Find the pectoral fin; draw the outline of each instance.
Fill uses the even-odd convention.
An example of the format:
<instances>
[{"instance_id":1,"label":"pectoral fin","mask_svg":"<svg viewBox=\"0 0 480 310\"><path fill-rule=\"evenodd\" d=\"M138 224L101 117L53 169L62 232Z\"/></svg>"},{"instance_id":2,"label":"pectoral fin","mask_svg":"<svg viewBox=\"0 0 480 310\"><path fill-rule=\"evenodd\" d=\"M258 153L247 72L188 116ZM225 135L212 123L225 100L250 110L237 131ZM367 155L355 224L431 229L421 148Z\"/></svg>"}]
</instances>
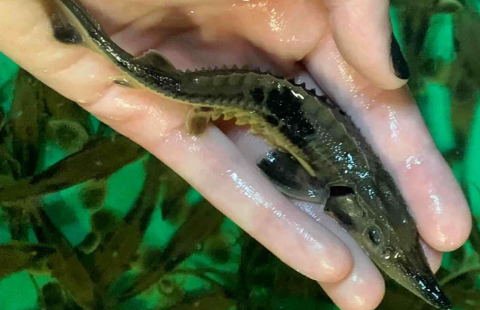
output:
<instances>
[{"instance_id":1,"label":"pectoral fin","mask_svg":"<svg viewBox=\"0 0 480 310\"><path fill-rule=\"evenodd\" d=\"M158 69L162 71L174 74L178 74L178 70L174 67L172 63L158 52L154 50L149 50L141 56L137 57L132 60L132 63L140 64L144 66L153 68Z\"/></svg>"},{"instance_id":2,"label":"pectoral fin","mask_svg":"<svg viewBox=\"0 0 480 310\"><path fill-rule=\"evenodd\" d=\"M311 202L324 204L329 194L323 181L311 176L302 166L298 161L293 158L290 154L276 150L266 154L266 155L257 165L264 174L270 179L280 192L288 196L293 198Z\"/></svg>"},{"instance_id":3,"label":"pectoral fin","mask_svg":"<svg viewBox=\"0 0 480 310\"><path fill-rule=\"evenodd\" d=\"M49 13L52 24L53 32L54 37L59 41L66 44L84 44L85 42L81 32L77 29L75 24L67 13L60 9L63 9L61 2L52 3L44 3L45 7Z\"/></svg>"},{"instance_id":4,"label":"pectoral fin","mask_svg":"<svg viewBox=\"0 0 480 310\"><path fill-rule=\"evenodd\" d=\"M205 132L207 125L211 118L213 113L213 109L209 108L197 107L193 107L189 112L187 116L187 124L186 122L187 133L190 135L199 135Z\"/></svg>"}]
</instances>

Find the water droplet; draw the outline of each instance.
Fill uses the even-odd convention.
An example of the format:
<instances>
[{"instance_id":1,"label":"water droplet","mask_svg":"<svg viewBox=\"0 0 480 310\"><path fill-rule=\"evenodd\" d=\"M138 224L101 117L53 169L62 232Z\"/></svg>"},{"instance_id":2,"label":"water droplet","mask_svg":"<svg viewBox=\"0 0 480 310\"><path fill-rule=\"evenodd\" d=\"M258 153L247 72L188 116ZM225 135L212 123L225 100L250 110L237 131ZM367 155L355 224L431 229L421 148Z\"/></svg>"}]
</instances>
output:
<instances>
[{"instance_id":1,"label":"water droplet","mask_svg":"<svg viewBox=\"0 0 480 310\"><path fill-rule=\"evenodd\" d=\"M390 248L386 248L386 249L383 254L382 257L385 259L390 259L390 258L392 254L392 249Z\"/></svg>"}]
</instances>

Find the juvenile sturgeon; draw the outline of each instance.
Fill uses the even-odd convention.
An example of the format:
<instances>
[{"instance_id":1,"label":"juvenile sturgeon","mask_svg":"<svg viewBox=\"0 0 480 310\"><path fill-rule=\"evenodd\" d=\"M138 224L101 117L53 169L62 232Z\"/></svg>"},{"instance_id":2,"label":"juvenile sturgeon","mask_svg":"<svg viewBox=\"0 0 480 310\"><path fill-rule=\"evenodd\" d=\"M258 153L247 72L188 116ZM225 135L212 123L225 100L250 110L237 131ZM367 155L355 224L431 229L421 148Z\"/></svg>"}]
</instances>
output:
<instances>
[{"instance_id":1,"label":"juvenile sturgeon","mask_svg":"<svg viewBox=\"0 0 480 310\"><path fill-rule=\"evenodd\" d=\"M293 82L258 70L218 68L183 72L178 70L165 58L153 50L139 57L135 57L123 50L110 39L86 9L73 0L54 0L59 9L52 15L53 33L56 39L67 44L82 45L104 56L124 73L116 82L120 84L148 90L178 103L193 106L186 120L189 133L201 134L210 119L216 119L222 116L226 119L236 118L236 125L249 124L253 133L264 137L266 141L291 157L277 162L282 163L289 160L292 167L302 166L315 181L297 184L294 196L299 196L299 188L304 188L306 198L312 184L324 183L329 195L324 209L343 226L367 252L380 269L415 294L436 307L446 309L452 308L450 301L440 289L421 248L415 222L410 214L406 203L394 181L350 119L336 104ZM275 181L279 184L286 183L278 176ZM276 167L274 161L266 174ZM289 195L288 188L283 191Z\"/></svg>"}]
</instances>

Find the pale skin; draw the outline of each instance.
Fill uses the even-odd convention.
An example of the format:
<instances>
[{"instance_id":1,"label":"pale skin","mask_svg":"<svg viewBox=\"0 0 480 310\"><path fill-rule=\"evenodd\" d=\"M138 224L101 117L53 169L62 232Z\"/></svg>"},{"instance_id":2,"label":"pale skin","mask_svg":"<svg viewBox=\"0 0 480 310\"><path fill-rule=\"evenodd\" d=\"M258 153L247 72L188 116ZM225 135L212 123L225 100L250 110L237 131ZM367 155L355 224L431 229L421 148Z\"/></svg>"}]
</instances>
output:
<instances>
[{"instance_id":1,"label":"pale skin","mask_svg":"<svg viewBox=\"0 0 480 310\"><path fill-rule=\"evenodd\" d=\"M305 73L300 74L306 79L310 76L349 113L399 184L417 221L426 253L433 270L438 270L441 260L441 252L454 250L462 245L470 233L471 219L465 199L448 167L435 147L416 106L402 80L394 75L389 55L391 26L388 17L388 0L265 1L205 0L167 0L103 1L82 0L116 43L136 56L148 49L158 49L180 69L187 69L226 64L258 66L294 76L303 63ZM279 193L261 174L255 165L261 140L246 133L245 129L211 125L203 135L196 137L188 135L185 130L185 121L188 108L142 90L136 90L114 85L112 79L121 73L102 57L82 47L62 45L53 38L49 19L40 0L0 0L0 50L30 72L64 95L74 100L116 130L140 144L182 176L214 205L291 267L317 281L342 310L371 310L378 305L384 295L384 282L379 272L364 253L338 225L314 206L299 202L293 203Z\"/></svg>"}]
</instances>

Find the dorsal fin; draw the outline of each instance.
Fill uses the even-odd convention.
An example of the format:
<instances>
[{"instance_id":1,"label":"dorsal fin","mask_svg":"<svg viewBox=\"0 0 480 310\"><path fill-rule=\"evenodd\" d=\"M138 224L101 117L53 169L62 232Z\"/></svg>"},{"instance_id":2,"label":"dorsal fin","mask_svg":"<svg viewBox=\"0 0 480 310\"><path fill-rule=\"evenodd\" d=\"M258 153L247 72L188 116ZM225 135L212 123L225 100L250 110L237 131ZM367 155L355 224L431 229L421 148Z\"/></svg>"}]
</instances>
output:
<instances>
[{"instance_id":1,"label":"dorsal fin","mask_svg":"<svg viewBox=\"0 0 480 310\"><path fill-rule=\"evenodd\" d=\"M150 67L161 70L165 72L178 74L178 70L174 67L172 63L158 52L154 50L149 50L141 56L137 57L132 60L132 63L134 63Z\"/></svg>"}]
</instances>

